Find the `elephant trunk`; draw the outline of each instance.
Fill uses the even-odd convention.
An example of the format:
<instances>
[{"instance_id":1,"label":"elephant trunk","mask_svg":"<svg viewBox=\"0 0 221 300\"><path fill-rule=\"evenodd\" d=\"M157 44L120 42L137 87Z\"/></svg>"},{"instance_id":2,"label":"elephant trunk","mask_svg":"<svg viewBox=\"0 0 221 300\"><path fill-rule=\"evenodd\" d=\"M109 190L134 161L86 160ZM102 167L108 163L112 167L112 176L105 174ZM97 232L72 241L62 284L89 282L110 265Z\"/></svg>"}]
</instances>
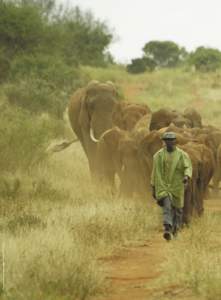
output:
<instances>
[{"instance_id":1,"label":"elephant trunk","mask_svg":"<svg viewBox=\"0 0 221 300\"><path fill-rule=\"evenodd\" d=\"M109 129L112 128L113 124L112 120L112 116L108 114L100 114L92 117L90 124L90 137L93 142L97 143L104 132Z\"/></svg>"}]
</instances>

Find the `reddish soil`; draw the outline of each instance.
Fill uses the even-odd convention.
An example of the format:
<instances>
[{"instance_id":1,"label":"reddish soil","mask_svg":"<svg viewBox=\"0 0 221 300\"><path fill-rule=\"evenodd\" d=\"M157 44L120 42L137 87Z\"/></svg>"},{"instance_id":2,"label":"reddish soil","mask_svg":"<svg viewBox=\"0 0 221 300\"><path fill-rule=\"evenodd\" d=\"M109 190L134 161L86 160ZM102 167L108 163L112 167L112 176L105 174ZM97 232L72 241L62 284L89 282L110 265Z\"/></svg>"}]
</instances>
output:
<instances>
[{"instance_id":1,"label":"reddish soil","mask_svg":"<svg viewBox=\"0 0 221 300\"><path fill-rule=\"evenodd\" d=\"M157 299L168 300L202 300L198 297L194 297L191 292L183 287L172 285L160 288L160 284L156 284L157 279L159 279L162 274L162 264L165 258L166 250L168 243L162 237L162 233L156 232L155 236L149 240L137 242L133 242L115 251L114 255L100 259L106 270L106 278L108 285L112 287L107 291L107 295L103 295L92 299L97 300L153 300ZM212 211L221 211L221 204L220 200L207 200L205 205L207 210L208 209Z\"/></svg>"}]
</instances>

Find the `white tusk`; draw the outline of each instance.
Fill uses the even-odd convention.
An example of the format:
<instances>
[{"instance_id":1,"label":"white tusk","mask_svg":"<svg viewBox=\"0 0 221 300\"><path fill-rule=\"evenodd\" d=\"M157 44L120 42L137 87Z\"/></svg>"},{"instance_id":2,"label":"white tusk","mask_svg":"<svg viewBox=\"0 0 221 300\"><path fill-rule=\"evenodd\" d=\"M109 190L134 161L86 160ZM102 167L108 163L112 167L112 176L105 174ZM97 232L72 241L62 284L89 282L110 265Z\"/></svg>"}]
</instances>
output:
<instances>
[{"instance_id":1,"label":"white tusk","mask_svg":"<svg viewBox=\"0 0 221 300\"><path fill-rule=\"evenodd\" d=\"M95 138L94 133L92 128L90 128L90 137L93 142L98 143L99 141L99 140Z\"/></svg>"}]
</instances>

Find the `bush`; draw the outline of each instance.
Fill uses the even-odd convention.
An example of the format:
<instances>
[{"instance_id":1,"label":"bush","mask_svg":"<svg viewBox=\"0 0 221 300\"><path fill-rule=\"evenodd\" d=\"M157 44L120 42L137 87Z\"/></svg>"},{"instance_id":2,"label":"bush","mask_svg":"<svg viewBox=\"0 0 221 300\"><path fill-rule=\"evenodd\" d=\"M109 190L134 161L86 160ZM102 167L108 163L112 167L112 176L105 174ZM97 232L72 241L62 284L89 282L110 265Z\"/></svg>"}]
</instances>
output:
<instances>
[{"instance_id":1,"label":"bush","mask_svg":"<svg viewBox=\"0 0 221 300\"><path fill-rule=\"evenodd\" d=\"M23 81L19 81L14 83L8 84L5 88L5 92L7 99L10 104L27 110L33 114L38 114L43 112L48 113L54 117L61 119L63 118L63 113L65 109L68 99L68 93L62 90L57 90L46 81L46 80L30 78Z\"/></svg>"},{"instance_id":2,"label":"bush","mask_svg":"<svg viewBox=\"0 0 221 300\"><path fill-rule=\"evenodd\" d=\"M10 62L5 53L4 49L0 49L0 83L1 83L7 80L9 76L10 70Z\"/></svg>"},{"instance_id":3,"label":"bush","mask_svg":"<svg viewBox=\"0 0 221 300\"><path fill-rule=\"evenodd\" d=\"M221 53L219 50L211 48L199 47L198 47L195 52L190 55L190 59L189 61L191 65L195 66L195 69L198 71L205 72L214 71L218 69L221 65Z\"/></svg>"},{"instance_id":4,"label":"bush","mask_svg":"<svg viewBox=\"0 0 221 300\"><path fill-rule=\"evenodd\" d=\"M71 66L67 64L61 56L51 55L40 53L36 54L18 56L12 61L11 66L10 79L14 81L16 80L20 80L27 77L27 74L34 79L37 78L47 81L48 85L56 89L64 89L64 87L67 89L76 89L79 85L80 77L80 73L79 69L75 66Z\"/></svg>"},{"instance_id":5,"label":"bush","mask_svg":"<svg viewBox=\"0 0 221 300\"><path fill-rule=\"evenodd\" d=\"M9 103L16 106L27 110L33 113L38 113L47 112L52 115L58 118L62 118L65 107L65 103L60 100L62 100L59 96L59 92L54 91L51 87L46 81L38 79L34 80L30 79L25 81L20 81L16 83L9 84L5 89L5 93L7 97Z\"/></svg>"},{"instance_id":6,"label":"bush","mask_svg":"<svg viewBox=\"0 0 221 300\"><path fill-rule=\"evenodd\" d=\"M129 73L138 74L138 73L142 73L146 71L146 64L144 59L140 58L135 58L137 59L132 59L132 60L131 64L127 65L127 67L126 68Z\"/></svg>"},{"instance_id":7,"label":"bush","mask_svg":"<svg viewBox=\"0 0 221 300\"><path fill-rule=\"evenodd\" d=\"M19 169L23 169L28 170L28 168L32 168L34 164L39 162L46 157L45 150L50 139L54 138L63 133L63 122L54 121L45 115L46 116L34 116L30 117L30 114L20 109L12 109L6 105L1 106L1 114L0 137L0 166L1 172L7 171L12 172Z\"/></svg>"}]
</instances>

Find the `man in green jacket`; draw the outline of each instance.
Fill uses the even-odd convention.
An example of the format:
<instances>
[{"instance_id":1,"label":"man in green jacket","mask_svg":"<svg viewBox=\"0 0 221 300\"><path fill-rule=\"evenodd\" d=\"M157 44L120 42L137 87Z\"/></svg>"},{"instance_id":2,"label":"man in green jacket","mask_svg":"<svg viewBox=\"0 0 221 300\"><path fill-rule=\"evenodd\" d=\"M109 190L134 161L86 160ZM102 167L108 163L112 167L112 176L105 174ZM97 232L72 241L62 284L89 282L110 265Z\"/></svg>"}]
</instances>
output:
<instances>
[{"instance_id":1,"label":"man in green jacket","mask_svg":"<svg viewBox=\"0 0 221 300\"><path fill-rule=\"evenodd\" d=\"M184 204L184 192L185 188L188 184L189 180L192 176L192 164L188 154L176 146L176 134L173 132L165 132L162 138L166 145L154 155L153 164L153 168L151 176L151 184L153 192L153 196L157 201L157 203L163 208L163 217L164 233L163 237L167 240L171 240L173 234L176 234L182 223L182 212Z\"/></svg>"}]
</instances>

